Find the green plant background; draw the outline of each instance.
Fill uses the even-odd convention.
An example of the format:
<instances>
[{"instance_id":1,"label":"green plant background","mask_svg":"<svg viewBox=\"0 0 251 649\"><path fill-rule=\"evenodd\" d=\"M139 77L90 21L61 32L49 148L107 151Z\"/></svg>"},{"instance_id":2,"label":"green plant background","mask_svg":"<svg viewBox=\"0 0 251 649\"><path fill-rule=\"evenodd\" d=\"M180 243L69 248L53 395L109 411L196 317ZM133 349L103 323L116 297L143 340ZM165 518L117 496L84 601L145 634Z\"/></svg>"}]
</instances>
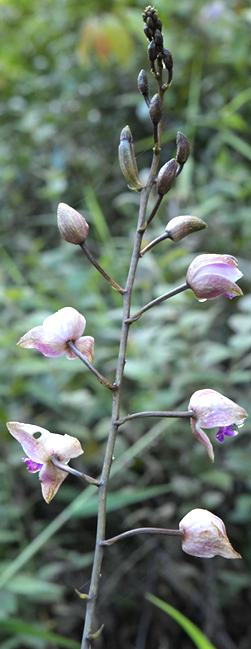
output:
<instances>
[{"instance_id":1,"label":"green plant background","mask_svg":"<svg viewBox=\"0 0 251 649\"><path fill-rule=\"evenodd\" d=\"M35 423L57 433L70 433L80 438L86 454L74 462L74 467L99 476L109 424L112 397L78 361L45 358L37 352L16 348L16 342L22 334L61 307L70 305L86 315L86 335L95 335L95 366L112 381L120 336L121 296L113 292L77 248L61 240L56 225L56 207L61 200L80 210L90 224L89 245L102 264L120 284L124 283L131 251L139 201L138 194L129 191L117 165L117 148L121 129L128 123L133 133L139 168L143 178L151 159L152 135L147 111L137 89L137 75L141 68L148 70L147 42L143 34L141 13L146 3L120 0L1 0L0 114L1 277L0 384L1 449L0 472L1 555L0 628L2 649L76 647L80 642L85 606L74 590L88 591L95 533L96 491L85 487L70 475L49 507L42 501L38 477L28 473L21 461L22 449L8 434L4 422L14 420ZM136 279L133 303L134 309L183 282L188 264L200 251L234 254L245 277L239 282L246 296L232 301L222 298L201 305L189 291L151 311L131 328L125 372L122 414L148 409L186 409L192 392L205 386L215 389L241 404L250 414L251 326L250 99L250 3L243 1L159 0L157 7L162 20L166 46L174 57L174 83L165 98L165 109L162 164L175 155L176 130L184 131L191 141L192 154L175 187L166 198L145 237L145 244L163 232L169 219L180 214L194 214L206 220L209 228L176 244L165 241L142 259ZM227 439L223 447L214 442L216 461L212 467L203 447L192 436L188 421L138 420L123 426L118 438L111 482L107 534L111 536L130 527L149 525L175 527L184 514L194 507L208 508L224 519L233 547L244 556L242 561L200 560L183 554L178 539L134 537L107 549L103 566L96 624L106 623L97 647L104 649L192 649L194 644L176 622L146 601L143 593L150 591L179 610L200 628L218 649L249 649L251 642L250 617L251 553L251 452L249 420L236 439ZM156 90L154 80L150 79L152 95Z\"/></svg>"}]
</instances>

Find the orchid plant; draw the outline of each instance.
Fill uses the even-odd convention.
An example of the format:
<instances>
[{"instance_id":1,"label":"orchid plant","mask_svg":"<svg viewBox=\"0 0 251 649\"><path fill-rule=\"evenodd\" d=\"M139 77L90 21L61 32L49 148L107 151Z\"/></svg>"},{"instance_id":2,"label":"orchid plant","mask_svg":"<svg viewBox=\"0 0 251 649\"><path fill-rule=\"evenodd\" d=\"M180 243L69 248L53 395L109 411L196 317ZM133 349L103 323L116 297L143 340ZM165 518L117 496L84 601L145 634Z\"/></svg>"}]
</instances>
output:
<instances>
[{"instance_id":1,"label":"orchid plant","mask_svg":"<svg viewBox=\"0 0 251 649\"><path fill-rule=\"evenodd\" d=\"M177 136L177 157L167 161L158 172L161 148L163 104L165 93L172 83L173 67L172 55L164 46L161 21L155 8L148 5L143 13L144 32L148 41L148 57L152 74L157 84L157 92L151 99L147 74L143 69L138 75L138 88L148 108L153 130L153 157L148 177L145 183L140 179L133 144L133 139L129 126L123 128L120 136L119 153L120 168L130 188L140 193L140 207L131 260L125 287L121 287L101 266L93 256L86 243L89 227L83 216L73 208L63 203L59 203L57 218L59 231L66 241L81 248L87 258L113 289L120 293L123 304L123 313L116 373L112 383L94 367L94 337L83 335L86 323L84 316L74 309L66 306L23 335L18 343L20 347L37 350L45 356L58 357L65 354L68 359L82 361L102 385L112 393L112 407L110 427L101 475L99 481L78 472L67 464L70 460L81 455L83 451L78 440L68 435L58 435L33 424L13 422L7 424L10 433L21 445L27 456L23 460L31 473L39 472L43 497L48 504L55 495L69 472L78 475L97 487L99 491L99 502L96 543L89 592L80 596L86 600L86 614L81 649L90 649L92 642L103 629L94 629L95 611L103 556L106 547L135 534L154 534L175 535L180 537L183 550L190 555L209 558L217 555L234 560L241 557L232 547L227 537L224 523L212 513L201 509L195 509L187 513L176 529L154 528L150 527L128 530L110 539L106 539L106 505L109 480L115 444L118 430L126 422L137 418L156 417L172 417L190 419L192 433L206 447L210 460L214 460L213 446L203 429L219 427L216 438L221 444L226 436L237 436L237 428L243 425L247 414L245 409L212 389L204 388L189 396L190 400L187 411L147 411L129 414L125 417L120 417L120 409L125 361L130 328L145 312L182 291L192 290L195 297L201 301L214 299L221 295L231 298L242 295L242 291L236 283L242 276L237 260L229 254L200 254L189 266L184 284L143 305L136 313L131 314L131 303L136 271L142 257L151 249L166 238L175 242L207 226L202 220L192 215L177 216L168 223L165 232L146 246L142 247L143 236L155 215L163 198L170 190L187 161L190 151L189 142L185 134L179 132ZM148 215L149 197L156 192L158 197L152 210Z\"/></svg>"}]
</instances>

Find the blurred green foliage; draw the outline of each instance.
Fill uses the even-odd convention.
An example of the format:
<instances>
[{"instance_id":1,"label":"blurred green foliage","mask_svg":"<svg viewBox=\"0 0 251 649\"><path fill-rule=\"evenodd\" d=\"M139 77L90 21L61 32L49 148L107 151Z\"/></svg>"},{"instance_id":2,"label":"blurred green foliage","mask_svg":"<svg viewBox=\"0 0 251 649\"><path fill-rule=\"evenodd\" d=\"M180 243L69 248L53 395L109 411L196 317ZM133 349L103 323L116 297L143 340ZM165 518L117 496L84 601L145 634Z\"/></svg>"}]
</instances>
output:
<instances>
[{"instance_id":1,"label":"blurred green foliage","mask_svg":"<svg viewBox=\"0 0 251 649\"><path fill-rule=\"evenodd\" d=\"M145 3L140 0L43 0L7 0L0 2L1 34L0 85L1 89L0 160L1 234L0 261L1 284L0 375L1 458L0 462L1 564L0 583L5 574L5 585L0 594L1 649L75 647L81 636L84 605L73 589L88 590L95 531L95 488L89 487L81 494L82 485L70 475L49 507L42 501L37 477L28 473L21 462L22 450L4 428L7 419L36 423L54 432L74 434L81 440L86 454L73 465L97 477L101 467L111 411L110 396L77 360L48 359L35 352L15 347L22 334L62 306L73 306L86 316L86 334L95 336L95 365L108 379L113 380L120 334L121 296L111 290L84 257L79 249L61 240L56 227L56 203L64 201L81 211L90 225L88 244L103 266L121 285L125 282L140 198L128 190L118 167L117 148L121 129L128 123L133 133L139 168L144 178L151 159L152 135L147 110L137 90L138 71L149 68L141 16ZM192 156L147 232L143 245L162 233L169 219L180 214L195 214L208 222L208 229L178 243L164 242L143 257L137 275L133 303L135 309L184 281L188 264L200 251L234 254L245 277L241 282L245 297L231 302L223 298L200 305L190 291L148 312L130 331L121 415L144 409L185 409L193 392L204 387L215 388L250 411L251 348L250 173L251 148L250 135L250 3L240 0L180 0L179 4L159 0L158 7L167 46L174 58L174 82L166 96L161 163L174 156L177 129L183 131L191 140ZM182 555L179 541L135 537L106 550L98 611L99 619L106 624L100 647L118 649L163 647L191 649L191 641L173 621L144 603L143 594L147 587L195 622L219 649L249 649L251 642L249 623L251 568L251 462L250 423L237 437L217 446L215 465L211 467L203 447L192 437L188 422L138 420L121 427L116 447L107 529L109 536L136 525L174 526L193 507L210 508L225 521L233 547L244 556L243 562L229 563L219 557L206 562ZM156 91L154 80L150 78L151 93ZM66 645L56 636L66 636Z\"/></svg>"}]
</instances>

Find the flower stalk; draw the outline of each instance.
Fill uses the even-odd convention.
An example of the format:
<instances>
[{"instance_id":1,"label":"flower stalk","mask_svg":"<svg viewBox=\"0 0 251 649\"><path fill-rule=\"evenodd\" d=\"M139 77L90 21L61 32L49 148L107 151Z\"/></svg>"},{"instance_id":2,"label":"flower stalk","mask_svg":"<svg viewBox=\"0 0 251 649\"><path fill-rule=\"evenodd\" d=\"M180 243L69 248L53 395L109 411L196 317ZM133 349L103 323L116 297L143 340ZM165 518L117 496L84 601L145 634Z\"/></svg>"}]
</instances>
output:
<instances>
[{"instance_id":1,"label":"flower stalk","mask_svg":"<svg viewBox=\"0 0 251 649\"><path fill-rule=\"evenodd\" d=\"M103 547L112 545L118 541L122 540L129 537L140 534L158 534L168 536L183 536L183 531L180 529L176 530L172 529L160 528L144 527L140 528L132 529L106 540L102 541L101 544Z\"/></svg>"}]
</instances>

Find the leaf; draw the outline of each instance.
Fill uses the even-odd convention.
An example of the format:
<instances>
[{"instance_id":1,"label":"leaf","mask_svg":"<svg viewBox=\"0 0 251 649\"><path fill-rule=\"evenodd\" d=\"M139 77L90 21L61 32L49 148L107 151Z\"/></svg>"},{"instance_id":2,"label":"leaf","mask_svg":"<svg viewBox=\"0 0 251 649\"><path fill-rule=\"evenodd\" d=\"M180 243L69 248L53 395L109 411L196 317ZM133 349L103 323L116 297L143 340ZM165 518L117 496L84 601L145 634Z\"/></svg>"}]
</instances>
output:
<instances>
[{"instance_id":1,"label":"leaf","mask_svg":"<svg viewBox=\"0 0 251 649\"><path fill-rule=\"evenodd\" d=\"M170 605L160 599L156 597L151 594L147 593L146 595L146 599L155 605L168 614L186 631L189 636L194 642L198 649L217 649L206 637L195 624L190 621L187 617L182 614L176 609Z\"/></svg>"},{"instance_id":2,"label":"leaf","mask_svg":"<svg viewBox=\"0 0 251 649\"><path fill-rule=\"evenodd\" d=\"M48 642L56 644L58 647L62 647L68 649L79 649L79 643L73 640L64 637L54 633L45 631L41 628L25 622L17 618L11 618L9 619L0 619L0 628L4 632L9 632L13 634L24 634L40 638L45 640Z\"/></svg>"}]
</instances>

